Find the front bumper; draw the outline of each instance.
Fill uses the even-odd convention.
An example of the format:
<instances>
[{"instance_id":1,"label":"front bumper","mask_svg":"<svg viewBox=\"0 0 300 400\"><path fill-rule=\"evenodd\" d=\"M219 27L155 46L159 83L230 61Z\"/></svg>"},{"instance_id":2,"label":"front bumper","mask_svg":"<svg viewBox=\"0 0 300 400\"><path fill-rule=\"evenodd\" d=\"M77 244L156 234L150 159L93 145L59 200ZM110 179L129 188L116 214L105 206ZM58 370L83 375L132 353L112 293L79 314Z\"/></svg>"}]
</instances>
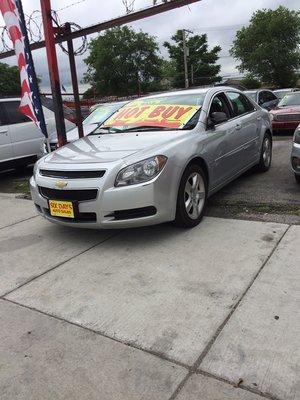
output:
<instances>
[{"instance_id":1,"label":"front bumper","mask_svg":"<svg viewBox=\"0 0 300 400\"><path fill-rule=\"evenodd\" d=\"M300 121L287 121L283 122L274 120L272 122L272 127L274 132L283 131L294 131L298 126L300 122Z\"/></svg>"},{"instance_id":2,"label":"front bumper","mask_svg":"<svg viewBox=\"0 0 300 400\"><path fill-rule=\"evenodd\" d=\"M299 174L300 176L300 144L293 142L293 144L291 156L291 163L293 172L298 175Z\"/></svg>"},{"instance_id":3,"label":"front bumper","mask_svg":"<svg viewBox=\"0 0 300 400\"><path fill-rule=\"evenodd\" d=\"M68 181L68 190L75 190L78 192L88 190L97 190L97 194L96 198L86 201L80 200L76 202L78 208L79 214L82 218L71 220L51 216L49 212L48 199L41 188L46 188L57 191L55 185L58 179L52 178L32 177L30 180L30 187L32 199L38 213L51 222L63 225L76 227L102 229L107 229L137 227L157 224L169 221L174 220L176 210L177 190L172 190L172 184L170 181L168 172L165 168L160 175L148 183L117 188L113 186L105 188L104 184L100 179L84 179L84 183L77 179ZM88 220L90 215L94 217ZM60 193L63 193L63 188Z\"/></svg>"}]
</instances>

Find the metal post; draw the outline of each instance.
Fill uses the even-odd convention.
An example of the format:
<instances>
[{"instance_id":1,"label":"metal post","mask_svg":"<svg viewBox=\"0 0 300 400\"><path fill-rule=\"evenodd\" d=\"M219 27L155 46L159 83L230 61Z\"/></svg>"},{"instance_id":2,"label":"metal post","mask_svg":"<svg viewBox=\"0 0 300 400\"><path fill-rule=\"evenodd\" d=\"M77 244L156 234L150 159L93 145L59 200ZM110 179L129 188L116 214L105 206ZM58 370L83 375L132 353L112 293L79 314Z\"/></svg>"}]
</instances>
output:
<instances>
[{"instance_id":1,"label":"metal post","mask_svg":"<svg viewBox=\"0 0 300 400\"><path fill-rule=\"evenodd\" d=\"M192 64L191 66L191 83L193 87L194 85L194 68Z\"/></svg>"},{"instance_id":2,"label":"metal post","mask_svg":"<svg viewBox=\"0 0 300 400\"><path fill-rule=\"evenodd\" d=\"M82 115L80 103L80 99L78 85L78 81L76 68L76 64L75 60L73 43L72 39L68 39L67 42L69 59L70 67L72 82L73 92L75 104L76 117L79 136L79 138L85 137L84 136L82 121ZM65 23L66 32L71 33L71 27L69 23Z\"/></svg>"},{"instance_id":3,"label":"metal post","mask_svg":"<svg viewBox=\"0 0 300 400\"><path fill-rule=\"evenodd\" d=\"M188 88L189 86L188 70L187 59L187 53L186 36L186 30L184 29L182 30L183 40L183 46L184 62L184 66L185 84L185 88Z\"/></svg>"},{"instance_id":4,"label":"metal post","mask_svg":"<svg viewBox=\"0 0 300 400\"><path fill-rule=\"evenodd\" d=\"M43 21L45 41L48 64L54 108L56 125L57 130L58 142L59 146L63 146L67 143L66 134L65 121L64 123L63 104L61 94L59 75L58 68L56 51L55 46L55 39L51 13L51 5L50 0L40 0L41 5L41 9Z\"/></svg>"}]
</instances>

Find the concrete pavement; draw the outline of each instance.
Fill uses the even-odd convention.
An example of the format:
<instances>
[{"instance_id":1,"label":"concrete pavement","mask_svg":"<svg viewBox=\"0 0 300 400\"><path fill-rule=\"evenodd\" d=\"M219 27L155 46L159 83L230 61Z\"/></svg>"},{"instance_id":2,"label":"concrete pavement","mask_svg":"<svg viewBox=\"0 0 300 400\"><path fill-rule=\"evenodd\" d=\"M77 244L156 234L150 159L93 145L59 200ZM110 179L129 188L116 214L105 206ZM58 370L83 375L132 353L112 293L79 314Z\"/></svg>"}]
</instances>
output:
<instances>
[{"instance_id":1,"label":"concrete pavement","mask_svg":"<svg viewBox=\"0 0 300 400\"><path fill-rule=\"evenodd\" d=\"M222 400L236 399L247 400L271 399L294 400L300 397L299 374L300 359L299 350L300 329L299 324L299 252L300 228L282 224L212 218L205 218L201 226L189 231L179 230L169 225L117 232L94 232L61 228L28 213L30 201L10 199L10 207L0 233L0 384L1 400L46 399L133 400L137 399ZM1 209L5 198L0 196Z\"/></svg>"}]
</instances>

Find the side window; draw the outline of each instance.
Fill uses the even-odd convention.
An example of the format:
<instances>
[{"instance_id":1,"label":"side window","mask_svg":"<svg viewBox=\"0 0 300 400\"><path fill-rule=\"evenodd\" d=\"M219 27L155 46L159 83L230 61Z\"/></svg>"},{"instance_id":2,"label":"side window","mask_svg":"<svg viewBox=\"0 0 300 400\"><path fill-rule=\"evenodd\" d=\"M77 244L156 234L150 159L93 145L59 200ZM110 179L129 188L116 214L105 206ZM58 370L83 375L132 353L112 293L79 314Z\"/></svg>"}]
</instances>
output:
<instances>
[{"instance_id":1,"label":"side window","mask_svg":"<svg viewBox=\"0 0 300 400\"><path fill-rule=\"evenodd\" d=\"M269 92L266 92L266 96L267 100L265 101L272 101L277 99L277 98L271 91L267 91Z\"/></svg>"},{"instance_id":2,"label":"side window","mask_svg":"<svg viewBox=\"0 0 300 400\"><path fill-rule=\"evenodd\" d=\"M254 111L254 107L251 102L247 99L247 97L242 94L235 92L228 92L227 94L230 101L232 105L233 111L234 116L238 116Z\"/></svg>"},{"instance_id":3,"label":"side window","mask_svg":"<svg viewBox=\"0 0 300 400\"><path fill-rule=\"evenodd\" d=\"M225 93L218 93L213 99L210 108L209 112L209 116L210 116L215 112L222 112L226 114L229 120L230 117L231 119L230 111L226 98L227 97L223 94Z\"/></svg>"},{"instance_id":4,"label":"side window","mask_svg":"<svg viewBox=\"0 0 300 400\"><path fill-rule=\"evenodd\" d=\"M30 119L23 114L19 111L19 104L21 104L17 101L7 101L2 103L4 107L5 113L6 111L7 124L15 124L27 122L30 122Z\"/></svg>"}]
</instances>

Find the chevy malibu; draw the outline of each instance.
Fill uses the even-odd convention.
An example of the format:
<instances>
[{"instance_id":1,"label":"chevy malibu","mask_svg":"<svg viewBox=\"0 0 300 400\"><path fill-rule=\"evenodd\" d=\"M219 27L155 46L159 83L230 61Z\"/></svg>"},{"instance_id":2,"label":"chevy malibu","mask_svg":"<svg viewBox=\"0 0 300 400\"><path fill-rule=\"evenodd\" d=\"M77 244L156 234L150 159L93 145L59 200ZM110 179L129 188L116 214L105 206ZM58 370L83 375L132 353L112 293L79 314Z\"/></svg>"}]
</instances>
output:
<instances>
[{"instance_id":1,"label":"chevy malibu","mask_svg":"<svg viewBox=\"0 0 300 400\"><path fill-rule=\"evenodd\" d=\"M262 173L270 168L272 155L272 132L269 114L240 91L229 87L216 87L166 93L137 99L125 105L88 136L58 149L39 160L35 165L34 174L30 181L32 198L38 213L51 222L75 227L96 228L119 228L143 226L173 221L179 226L189 228L196 226L202 219L208 197L255 165Z\"/></svg>"}]
</instances>

